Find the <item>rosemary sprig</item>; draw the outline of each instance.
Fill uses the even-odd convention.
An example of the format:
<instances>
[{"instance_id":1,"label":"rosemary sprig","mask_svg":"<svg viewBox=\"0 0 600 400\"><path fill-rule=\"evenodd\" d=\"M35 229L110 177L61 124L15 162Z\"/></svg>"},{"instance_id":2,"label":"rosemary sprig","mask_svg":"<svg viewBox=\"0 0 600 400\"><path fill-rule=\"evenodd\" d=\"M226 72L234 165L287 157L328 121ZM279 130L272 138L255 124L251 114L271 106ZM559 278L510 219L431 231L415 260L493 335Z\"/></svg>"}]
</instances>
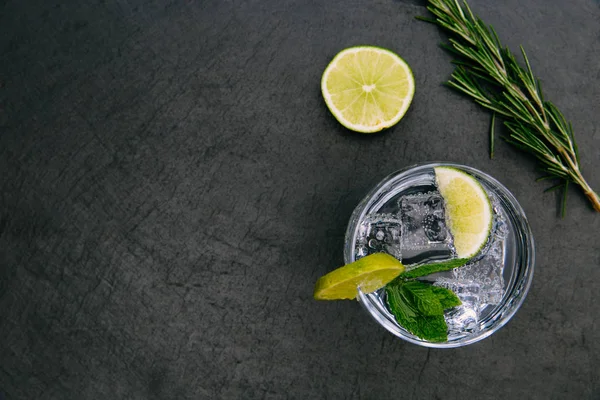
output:
<instances>
[{"instance_id":1,"label":"rosemary sprig","mask_svg":"<svg viewBox=\"0 0 600 400\"><path fill-rule=\"evenodd\" d=\"M504 139L515 146L532 154L537 158L546 174L545 178L556 178L561 180L564 193L562 207L564 216L567 190L570 182L577 184L592 203L594 209L600 213L600 199L585 180L580 172L579 155L571 124L565 118L555 105L544 99L540 81L536 78L523 48L520 48L526 67L520 65L513 54L507 47L503 47L493 27L487 25L478 17L474 15L466 1L461 4L456 0L428 0L427 8L436 18L423 20L436 24L450 33L449 43L442 46L458 57L452 62L457 65L447 85L470 97L477 103L490 110L499 117L503 118L508 134ZM493 136L491 136L491 148L493 152Z\"/></svg>"}]
</instances>

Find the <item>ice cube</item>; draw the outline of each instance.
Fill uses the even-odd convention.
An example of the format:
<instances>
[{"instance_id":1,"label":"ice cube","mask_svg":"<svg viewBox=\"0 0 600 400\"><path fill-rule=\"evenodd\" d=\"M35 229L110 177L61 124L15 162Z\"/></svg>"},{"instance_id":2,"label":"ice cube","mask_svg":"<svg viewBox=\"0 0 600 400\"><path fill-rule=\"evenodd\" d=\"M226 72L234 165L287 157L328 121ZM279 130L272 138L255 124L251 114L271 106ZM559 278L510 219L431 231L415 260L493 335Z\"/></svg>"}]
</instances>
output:
<instances>
[{"instance_id":1,"label":"ice cube","mask_svg":"<svg viewBox=\"0 0 600 400\"><path fill-rule=\"evenodd\" d=\"M504 250L505 244L503 240L496 238L483 258L477 261L471 266L473 273L473 279L480 283L484 295L481 300L483 304L490 305L495 305L501 302L503 292L504 282L503 276L504 258Z\"/></svg>"},{"instance_id":2,"label":"ice cube","mask_svg":"<svg viewBox=\"0 0 600 400\"><path fill-rule=\"evenodd\" d=\"M503 273L505 244L504 240L495 236L482 257L452 271L451 277L440 277L435 281L435 285L446 288L452 291L460 298L462 305L446 312L445 316L450 334L473 333L479 330L478 322L487 306L496 305L501 302L504 290L504 284Z\"/></svg>"},{"instance_id":3,"label":"ice cube","mask_svg":"<svg viewBox=\"0 0 600 400\"><path fill-rule=\"evenodd\" d=\"M458 307L455 307L445 314L445 318L448 329L449 336L467 333L477 333L480 329L478 317L478 311L472 308L467 303Z\"/></svg>"},{"instance_id":4,"label":"ice cube","mask_svg":"<svg viewBox=\"0 0 600 400\"><path fill-rule=\"evenodd\" d=\"M490 247L488 251L483 257L464 266L454 269L451 278L440 278L436 281L436 285L448 288L457 294L461 301L472 303L472 308L479 312L489 305L498 305L502 299L504 282L503 278L504 242L497 240Z\"/></svg>"},{"instance_id":5,"label":"ice cube","mask_svg":"<svg viewBox=\"0 0 600 400\"><path fill-rule=\"evenodd\" d=\"M450 290L457 295L463 304L478 312L483 305L481 299L483 294L482 287L479 283L472 280L465 279L445 278L439 278L435 283L436 286L443 287Z\"/></svg>"},{"instance_id":6,"label":"ice cube","mask_svg":"<svg viewBox=\"0 0 600 400\"><path fill-rule=\"evenodd\" d=\"M480 313L485 306L482 302L483 290L479 283L464 279L448 278L439 278L434 285L449 289L457 295L462 303L460 306L452 308L445 313L445 318L449 335L454 335L468 333L475 333L480 330L479 323Z\"/></svg>"},{"instance_id":7,"label":"ice cube","mask_svg":"<svg viewBox=\"0 0 600 400\"><path fill-rule=\"evenodd\" d=\"M404 258L407 263L421 262L423 258L436 258L440 259L452 257L453 253L452 239L445 222L444 204L443 199L437 190L425 193L403 196L399 201L402 225L401 246Z\"/></svg>"},{"instance_id":8,"label":"ice cube","mask_svg":"<svg viewBox=\"0 0 600 400\"><path fill-rule=\"evenodd\" d=\"M400 245L401 239L401 221L399 216L395 214L369 214L363 219L358 231L355 249L355 260L367 255L379 252L385 252L401 260L401 249Z\"/></svg>"},{"instance_id":9,"label":"ice cube","mask_svg":"<svg viewBox=\"0 0 600 400\"><path fill-rule=\"evenodd\" d=\"M494 195L490 193L490 195L494 212L493 236L500 239L505 239L508 234L508 226L506 220L502 211L502 208L500 204L500 200Z\"/></svg>"}]
</instances>

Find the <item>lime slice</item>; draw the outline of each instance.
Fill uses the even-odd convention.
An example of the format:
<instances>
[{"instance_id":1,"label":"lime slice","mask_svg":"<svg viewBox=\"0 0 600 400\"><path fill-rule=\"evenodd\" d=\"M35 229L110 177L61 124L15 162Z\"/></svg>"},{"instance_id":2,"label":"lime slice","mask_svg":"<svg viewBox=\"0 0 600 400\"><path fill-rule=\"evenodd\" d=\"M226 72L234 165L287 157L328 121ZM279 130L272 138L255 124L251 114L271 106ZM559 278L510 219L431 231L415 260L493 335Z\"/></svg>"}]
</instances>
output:
<instances>
[{"instance_id":1,"label":"lime slice","mask_svg":"<svg viewBox=\"0 0 600 400\"><path fill-rule=\"evenodd\" d=\"M491 230L492 222L492 207L489 197L479 182L470 175L460 170L449 167L435 167L435 172L438 188L445 202L446 213L450 231L454 239L454 244L458 258L470 258L477 254L487 241Z\"/></svg>"},{"instance_id":2,"label":"lime slice","mask_svg":"<svg viewBox=\"0 0 600 400\"><path fill-rule=\"evenodd\" d=\"M395 278L404 271L404 267L400 261L390 255L383 253L375 253L339 268L319 278L316 284L314 294L314 298L318 300L354 299L357 295L357 288L360 287L361 291L365 293L370 293L384 286Z\"/></svg>"},{"instance_id":3,"label":"lime slice","mask_svg":"<svg viewBox=\"0 0 600 400\"><path fill-rule=\"evenodd\" d=\"M376 132L394 125L402 118L408 109L414 95L415 85L412 72L407 63L394 53L386 49L368 46L346 48L336 55L324 71L321 83L322 94L328 107L336 119L347 128L358 132L367 133Z\"/></svg>"}]
</instances>

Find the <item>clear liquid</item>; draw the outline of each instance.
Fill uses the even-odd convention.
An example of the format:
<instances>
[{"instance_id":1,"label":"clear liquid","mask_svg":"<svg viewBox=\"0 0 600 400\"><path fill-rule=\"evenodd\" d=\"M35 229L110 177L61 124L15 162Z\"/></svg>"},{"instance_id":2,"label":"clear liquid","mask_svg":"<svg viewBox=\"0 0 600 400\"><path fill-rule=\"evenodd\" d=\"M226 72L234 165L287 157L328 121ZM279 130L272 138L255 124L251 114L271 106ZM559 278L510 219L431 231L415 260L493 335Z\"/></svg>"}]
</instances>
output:
<instances>
[{"instance_id":1,"label":"clear liquid","mask_svg":"<svg viewBox=\"0 0 600 400\"><path fill-rule=\"evenodd\" d=\"M392 186L366 203L363 211L357 220L352 245L352 261L372 253L382 251L390 254L401 260L409 269L421 264L456 257L451 236L446 228L443 203L435 185L435 176L432 168L424 168ZM490 197L493 205L493 223L491 235L481 252L465 266L420 278L436 285L448 288L456 293L464 305L446 311L449 341L457 341L481 333L506 301L508 289L514 286L516 277L515 268L518 263L516 228L506 203L495 187L486 181L478 179ZM384 289L367 295L374 306L390 321L396 321L387 308Z\"/></svg>"}]
</instances>

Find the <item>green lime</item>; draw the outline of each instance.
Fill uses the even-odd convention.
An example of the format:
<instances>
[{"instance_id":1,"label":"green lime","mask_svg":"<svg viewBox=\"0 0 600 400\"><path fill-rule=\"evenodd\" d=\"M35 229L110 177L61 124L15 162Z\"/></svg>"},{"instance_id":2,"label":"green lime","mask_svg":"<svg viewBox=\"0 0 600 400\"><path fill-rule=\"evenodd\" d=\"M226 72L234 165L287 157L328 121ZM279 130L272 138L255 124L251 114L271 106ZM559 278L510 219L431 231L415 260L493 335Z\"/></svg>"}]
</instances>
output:
<instances>
[{"instance_id":1,"label":"green lime","mask_svg":"<svg viewBox=\"0 0 600 400\"><path fill-rule=\"evenodd\" d=\"M339 268L319 278L316 284L314 294L314 298L318 300L354 299L358 294L357 290L360 286L361 291L365 293L369 293L381 288L391 281L404 271L404 267L402 263L395 258L385 253L375 253Z\"/></svg>"},{"instance_id":2,"label":"green lime","mask_svg":"<svg viewBox=\"0 0 600 400\"><path fill-rule=\"evenodd\" d=\"M410 106L415 90L415 85L412 72L407 63L397 55L389 50L370 46L359 46L345 49L336 55L324 71L321 83L321 88L324 99L328 107L336 119L347 128L358 132L367 133L376 132L394 125L402 118Z\"/></svg>"},{"instance_id":3,"label":"green lime","mask_svg":"<svg viewBox=\"0 0 600 400\"><path fill-rule=\"evenodd\" d=\"M449 228L454 240L454 244L458 258L470 258L477 254L487 241L490 234L492 223L492 206L489 197L479 182L472 176L460 170L449 167L438 167L434 168L439 191L444 199Z\"/></svg>"}]
</instances>

